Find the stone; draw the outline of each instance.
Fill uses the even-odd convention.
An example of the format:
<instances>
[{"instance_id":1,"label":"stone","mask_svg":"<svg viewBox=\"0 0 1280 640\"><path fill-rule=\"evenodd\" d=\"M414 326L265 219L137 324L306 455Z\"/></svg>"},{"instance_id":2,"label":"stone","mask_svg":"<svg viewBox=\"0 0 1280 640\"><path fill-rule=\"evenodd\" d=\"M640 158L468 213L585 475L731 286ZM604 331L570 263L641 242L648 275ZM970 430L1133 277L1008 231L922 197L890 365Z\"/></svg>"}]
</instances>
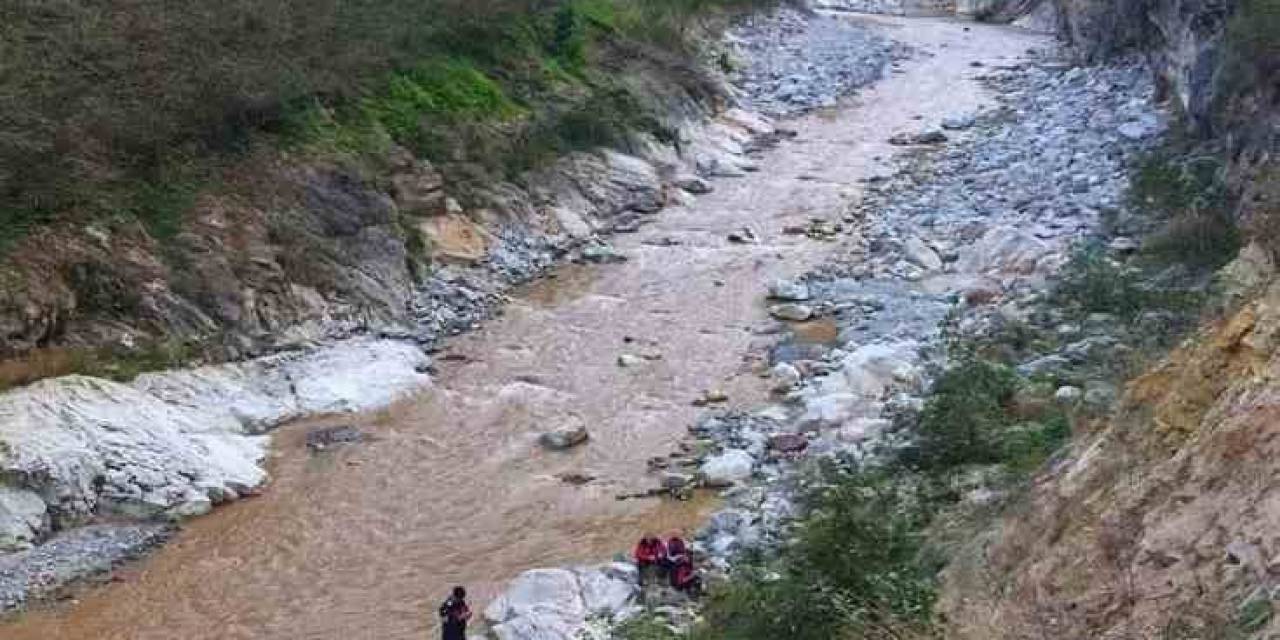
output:
<instances>
[{"instance_id":1,"label":"stone","mask_svg":"<svg viewBox=\"0 0 1280 640\"><path fill-rule=\"evenodd\" d=\"M749 228L744 227L736 231L730 232L727 236L727 240L732 243L739 244L755 244L760 241L754 231Z\"/></svg>"},{"instance_id":2,"label":"stone","mask_svg":"<svg viewBox=\"0 0 1280 640\"><path fill-rule=\"evenodd\" d=\"M935 250L917 236L911 235L904 242L904 251L908 260L917 265L929 271L937 271L942 269L943 261Z\"/></svg>"},{"instance_id":3,"label":"stone","mask_svg":"<svg viewBox=\"0 0 1280 640\"><path fill-rule=\"evenodd\" d=\"M696 175L682 175L676 177L673 182L676 186L685 191L692 194L699 195L710 193L713 189L710 182Z\"/></svg>"},{"instance_id":4,"label":"stone","mask_svg":"<svg viewBox=\"0 0 1280 640\"><path fill-rule=\"evenodd\" d=\"M676 490L683 489L689 486L693 483L693 479L690 475L686 474L671 472L667 472L662 474L660 485L664 490Z\"/></svg>"},{"instance_id":5,"label":"stone","mask_svg":"<svg viewBox=\"0 0 1280 640\"><path fill-rule=\"evenodd\" d=\"M1090 381L1086 383L1083 401L1086 405L1096 409L1103 409L1108 408L1115 402L1118 397L1118 391L1114 384L1103 381Z\"/></svg>"},{"instance_id":6,"label":"stone","mask_svg":"<svg viewBox=\"0 0 1280 640\"><path fill-rule=\"evenodd\" d=\"M768 285L768 298L775 300L794 302L801 302L809 300L811 296L810 288L805 283L783 280L775 280Z\"/></svg>"},{"instance_id":7,"label":"stone","mask_svg":"<svg viewBox=\"0 0 1280 640\"><path fill-rule=\"evenodd\" d=\"M1034 271L1039 260L1050 252L1050 247L1032 234L1008 225L997 225L987 230L977 242L961 250L955 269L962 273L985 274L1028 274Z\"/></svg>"},{"instance_id":8,"label":"stone","mask_svg":"<svg viewBox=\"0 0 1280 640\"><path fill-rule=\"evenodd\" d=\"M1128 237L1121 236L1113 239L1108 243L1108 248L1112 251L1121 254L1130 254L1138 250L1139 246L1138 242Z\"/></svg>"},{"instance_id":9,"label":"stone","mask_svg":"<svg viewBox=\"0 0 1280 640\"><path fill-rule=\"evenodd\" d=\"M0 484L0 553L16 551L29 548L47 531L50 524L45 501L37 494L30 491Z\"/></svg>"},{"instance_id":10,"label":"stone","mask_svg":"<svg viewBox=\"0 0 1280 640\"><path fill-rule=\"evenodd\" d=\"M927 130L927 131L911 133L899 133L892 136L887 140L890 144L899 146L932 145L944 143L948 141L948 137L941 131L937 130Z\"/></svg>"},{"instance_id":11,"label":"stone","mask_svg":"<svg viewBox=\"0 0 1280 640\"><path fill-rule=\"evenodd\" d=\"M638 576L634 566L624 563L614 563L603 567L590 567L578 568L574 570L577 575L582 601L588 616L609 616L625 609L639 595Z\"/></svg>"},{"instance_id":12,"label":"stone","mask_svg":"<svg viewBox=\"0 0 1280 640\"><path fill-rule=\"evenodd\" d=\"M942 120L941 125L943 129L952 130L961 130L970 128L976 123L976 116L970 113L947 116Z\"/></svg>"},{"instance_id":13,"label":"stone","mask_svg":"<svg viewBox=\"0 0 1280 640\"><path fill-rule=\"evenodd\" d=\"M618 263L627 261L628 258L615 250L612 246L605 244L592 244L582 249L580 253L582 260L595 263Z\"/></svg>"},{"instance_id":14,"label":"stone","mask_svg":"<svg viewBox=\"0 0 1280 640\"><path fill-rule=\"evenodd\" d=\"M806 449L809 445L809 441L803 434L787 433L771 435L768 441L768 449L782 453L797 453Z\"/></svg>"},{"instance_id":15,"label":"stone","mask_svg":"<svg viewBox=\"0 0 1280 640\"><path fill-rule=\"evenodd\" d=\"M786 392L796 387L802 381L802 376L799 370L793 364L783 362L777 364L770 370L770 374L774 382L773 390L779 392Z\"/></svg>"},{"instance_id":16,"label":"stone","mask_svg":"<svg viewBox=\"0 0 1280 640\"><path fill-rule=\"evenodd\" d=\"M617 366L625 368L637 367L645 364L646 359L637 355L624 353L618 356L617 361Z\"/></svg>"},{"instance_id":17,"label":"stone","mask_svg":"<svg viewBox=\"0 0 1280 640\"><path fill-rule=\"evenodd\" d=\"M1018 373L1026 377L1043 376L1057 376L1070 369L1071 363L1069 359L1063 356L1055 354L1050 354L1022 364L1017 367Z\"/></svg>"},{"instance_id":18,"label":"stone","mask_svg":"<svg viewBox=\"0 0 1280 640\"><path fill-rule=\"evenodd\" d=\"M1073 406L1079 403L1083 399L1084 391L1078 387L1072 386L1062 386L1057 389L1054 394L1054 400L1059 404L1069 406Z\"/></svg>"},{"instance_id":19,"label":"stone","mask_svg":"<svg viewBox=\"0 0 1280 640\"><path fill-rule=\"evenodd\" d=\"M739 449L729 449L715 456L708 457L701 466L699 472L704 484L709 487L718 488L732 486L750 478L754 469L754 459L747 451Z\"/></svg>"},{"instance_id":20,"label":"stone","mask_svg":"<svg viewBox=\"0 0 1280 640\"><path fill-rule=\"evenodd\" d=\"M555 476L564 483L576 486L582 486L593 482L597 477L593 474L585 472L565 472Z\"/></svg>"},{"instance_id":21,"label":"stone","mask_svg":"<svg viewBox=\"0 0 1280 640\"><path fill-rule=\"evenodd\" d=\"M542 446L551 450L566 450L585 443L591 438L585 425L574 425L560 428L543 434L539 437L539 441Z\"/></svg>"},{"instance_id":22,"label":"stone","mask_svg":"<svg viewBox=\"0 0 1280 640\"><path fill-rule=\"evenodd\" d=\"M356 443L364 441L366 436L355 427L350 425L337 426L312 429L307 432L305 439L306 446L313 451L322 451L336 445Z\"/></svg>"},{"instance_id":23,"label":"stone","mask_svg":"<svg viewBox=\"0 0 1280 640\"><path fill-rule=\"evenodd\" d=\"M693 406L704 406L712 404L719 404L729 401L728 395L718 390L705 390L700 397L693 402Z\"/></svg>"},{"instance_id":24,"label":"stone","mask_svg":"<svg viewBox=\"0 0 1280 640\"><path fill-rule=\"evenodd\" d=\"M794 321L804 321L809 319L813 316L814 312L812 308L806 305L794 303L786 303L769 306L769 311L770 315L781 320Z\"/></svg>"}]
</instances>

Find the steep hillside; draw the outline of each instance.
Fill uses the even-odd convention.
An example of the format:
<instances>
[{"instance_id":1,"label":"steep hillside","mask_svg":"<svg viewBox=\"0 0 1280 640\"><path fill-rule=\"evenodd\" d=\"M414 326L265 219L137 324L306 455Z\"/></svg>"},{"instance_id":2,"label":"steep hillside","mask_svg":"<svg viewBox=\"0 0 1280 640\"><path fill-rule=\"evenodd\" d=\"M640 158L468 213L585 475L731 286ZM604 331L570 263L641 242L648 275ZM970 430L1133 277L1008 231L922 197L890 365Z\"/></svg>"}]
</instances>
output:
<instances>
[{"instance_id":1,"label":"steep hillside","mask_svg":"<svg viewBox=\"0 0 1280 640\"><path fill-rule=\"evenodd\" d=\"M348 3L284 2L270 16L245 3L225 3L200 13L174 12L144 0L104 16L89 3L20 3L5 9L0 102L11 116L0 129L0 388L75 371L126 379L144 369L237 358L358 332L385 332L429 342L481 318L480 303L594 233L659 207L695 174L737 170L726 155L738 142L706 138L705 125L725 104L724 87L702 62L695 41L733 9L754 6L752 1L631 3L608 0ZM596 152L614 148L652 162Z\"/></svg>"}]
</instances>

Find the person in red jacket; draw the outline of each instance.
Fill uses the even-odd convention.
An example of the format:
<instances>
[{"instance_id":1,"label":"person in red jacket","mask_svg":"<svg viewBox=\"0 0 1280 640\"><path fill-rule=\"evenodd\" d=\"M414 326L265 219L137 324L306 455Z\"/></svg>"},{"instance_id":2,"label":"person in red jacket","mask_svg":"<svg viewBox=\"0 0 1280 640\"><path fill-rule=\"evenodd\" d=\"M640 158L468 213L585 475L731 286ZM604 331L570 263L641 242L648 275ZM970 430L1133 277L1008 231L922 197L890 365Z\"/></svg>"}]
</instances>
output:
<instances>
[{"instance_id":1,"label":"person in red jacket","mask_svg":"<svg viewBox=\"0 0 1280 640\"><path fill-rule=\"evenodd\" d=\"M664 568L665 561L667 557L667 550L662 541L654 535L646 534L636 545L633 555L638 571L640 586L645 584L646 574L653 573L661 573Z\"/></svg>"},{"instance_id":2,"label":"person in red jacket","mask_svg":"<svg viewBox=\"0 0 1280 640\"><path fill-rule=\"evenodd\" d=\"M670 580L672 588L685 593L692 597L698 597L702 591L702 580L697 574L690 556L685 554L675 561L671 569Z\"/></svg>"}]
</instances>

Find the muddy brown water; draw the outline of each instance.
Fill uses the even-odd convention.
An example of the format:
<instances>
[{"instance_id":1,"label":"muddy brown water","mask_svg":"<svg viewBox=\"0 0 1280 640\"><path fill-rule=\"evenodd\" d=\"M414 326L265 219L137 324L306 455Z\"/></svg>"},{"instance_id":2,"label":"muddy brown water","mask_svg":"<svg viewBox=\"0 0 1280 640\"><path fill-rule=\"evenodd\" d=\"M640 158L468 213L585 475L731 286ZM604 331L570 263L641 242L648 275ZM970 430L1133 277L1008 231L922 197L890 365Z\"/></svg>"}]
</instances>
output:
<instances>
[{"instance_id":1,"label":"muddy brown water","mask_svg":"<svg viewBox=\"0 0 1280 640\"><path fill-rule=\"evenodd\" d=\"M901 65L902 69L840 108L787 123L799 136L761 158L760 171L740 180L721 180L691 207L664 210L638 233L615 238L615 245L632 259L621 265L562 268L557 276L516 292L504 316L450 343L434 387L382 413L291 424L277 433L269 466L273 480L262 496L225 507L189 523L172 544L122 571L117 582L83 590L74 600L32 611L0 628L5 640L338 639L402 639L430 637L434 606L453 583L470 585L480 606L518 572L532 567L606 560L645 533L697 527L716 505L707 495L689 502L614 499L616 493L653 486L645 471L646 458L668 453L703 410L690 405L704 388L726 391L732 406L755 407L768 398L761 353L774 338L761 331L770 325L762 299L765 281L794 275L839 255L842 246L780 233L813 217L837 220L858 195L858 179L884 172L893 150L883 141L895 131L919 128L989 100L972 77L982 71L969 63L1006 64L1043 39L1016 30L937 19L855 18L873 22L925 54ZM320 455L308 455L302 439L308 427L354 422L377 438ZM586 423L593 437L587 445L568 453L541 452L534 441L540 431L574 421ZM756 245L729 244L725 233L747 225L763 239ZM622 352L662 357L639 367L621 368L615 362ZM817 322L801 329L807 339L830 341L832 328ZM598 478L582 487L562 483L557 474L587 472ZM666 237L678 241L676 246L656 246Z\"/></svg>"}]
</instances>

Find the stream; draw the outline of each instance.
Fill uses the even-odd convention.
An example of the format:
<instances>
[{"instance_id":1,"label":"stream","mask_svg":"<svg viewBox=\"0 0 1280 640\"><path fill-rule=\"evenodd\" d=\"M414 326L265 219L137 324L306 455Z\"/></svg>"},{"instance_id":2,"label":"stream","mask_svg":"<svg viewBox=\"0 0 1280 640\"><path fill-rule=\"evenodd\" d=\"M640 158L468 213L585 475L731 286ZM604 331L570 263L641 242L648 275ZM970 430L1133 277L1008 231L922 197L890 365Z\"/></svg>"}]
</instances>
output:
<instances>
[{"instance_id":1,"label":"stream","mask_svg":"<svg viewBox=\"0 0 1280 640\"><path fill-rule=\"evenodd\" d=\"M867 22L916 51L883 80L837 106L779 123L798 135L762 156L756 173L714 182L715 190L689 206L666 209L635 233L611 239L628 262L601 266L565 265L551 277L516 291L504 314L478 331L453 339L436 359L435 386L387 410L370 415L323 418L285 426L275 436L269 467L272 479L262 496L226 506L188 523L174 541L148 558L125 567L110 584L82 589L75 599L31 611L0 628L0 636L13 640L423 638L434 628L434 607L453 584L468 584L478 610L513 576L526 568L602 560L628 548L641 533L696 529L717 504L705 493L692 500L616 500L615 495L653 487L645 460L670 452L703 410L691 402L712 388L729 396L728 407L752 408L769 399L765 349L778 338L762 298L767 281L795 276L836 257L841 245L782 231L818 218L836 223L860 194L860 181L888 172L891 133L934 125L948 115L973 111L992 99L973 77L986 67L1012 63L1044 37L1003 27L932 18L847 17ZM303 442L310 427L353 423L374 439L313 456ZM545 452L535 442L541 432L577 422L587 425L592 440L571 452ZM730 243L727 234L748 226L760 242ZM830 340L834 329L819 325L801 329L815 340ZM581 487L557 478L569 472L596 477ZM642 365L619 367L621 354L641 355Z\"/></svg>"}]
</instances>

